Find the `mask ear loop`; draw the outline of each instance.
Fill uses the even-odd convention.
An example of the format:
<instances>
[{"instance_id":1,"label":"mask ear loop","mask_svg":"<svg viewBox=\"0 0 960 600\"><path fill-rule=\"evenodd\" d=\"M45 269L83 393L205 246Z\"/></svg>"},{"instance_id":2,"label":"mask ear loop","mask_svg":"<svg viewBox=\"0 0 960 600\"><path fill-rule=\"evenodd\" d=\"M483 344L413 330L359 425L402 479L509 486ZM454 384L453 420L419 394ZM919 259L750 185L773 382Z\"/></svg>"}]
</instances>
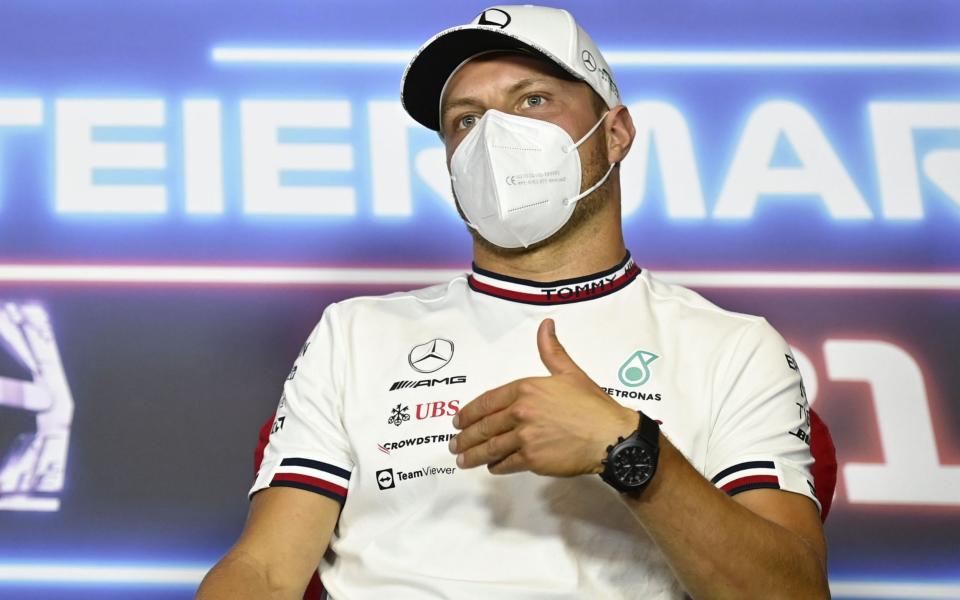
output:
<instances>
[{"instance_id":1,"label":"mask ear loop","mask_svg":"<svg viewBox=\"0 0 960 600\"><path fill-rule=\"evenodd\" d=\"M563 200L563 205L567 206L578 201L587 196L605 183L616 164L615 162L609 166L607 173L593 185L576 196L572 198ZM606 111L588 132L570 147L562 149L565 153L574 150L584 143L599 127L604 121L610 111Z\"/></svg>"},{"instance_id":2,"label":"mask ear loop","mask_svg":"<svg viewBox=\"0 0 960 600\"><path fill-rule=\"evenodd\" d=\"M562 202L564 206L574 203L587 196L600 187L605 183L616 164L617 163L612 163L603 177L599 179L596 183L573 198L567 199Z\"/></svg>"},{"instance_id":3,"label":"mask ear loop","mask_svg":"<svg viewBox=\"0 0 960 600\"><path fill-rule=\"evenodd\" d=\"M610 113L606 110L601 116L599 120L593 125L589 131L571 146L566 146L560 149L565 153L568 153L573 150L576 149L586 141L599 127L604 121L606 116Z\"/></svg>"}]
</instances>

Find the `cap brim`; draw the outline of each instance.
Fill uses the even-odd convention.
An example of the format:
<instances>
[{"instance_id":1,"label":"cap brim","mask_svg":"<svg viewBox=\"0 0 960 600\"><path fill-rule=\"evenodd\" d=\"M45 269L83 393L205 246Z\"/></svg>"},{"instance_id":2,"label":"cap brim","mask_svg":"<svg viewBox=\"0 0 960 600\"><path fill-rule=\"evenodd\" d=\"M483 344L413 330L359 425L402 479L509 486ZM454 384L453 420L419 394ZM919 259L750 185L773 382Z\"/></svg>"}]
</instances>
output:
<instances>
[{"instance_id":1,"label":"cap brim","mask_svg":"<svg viewBox=\"0 0 960 600\"><path fill-rule=\"evenodd\" d=\"M424 46L409 64L402 81L401 100L405 109L417 122L434 131L440 130L439 113L440 96L447 80L456 68L469 58L481 52L493 50L515 50L528 52L542 57L569 72L576 78L581 79L580 75L571 71L558 58L543 50L503 31L475 26L463 26L443 31Z\"/></svg>"}]
</instances>

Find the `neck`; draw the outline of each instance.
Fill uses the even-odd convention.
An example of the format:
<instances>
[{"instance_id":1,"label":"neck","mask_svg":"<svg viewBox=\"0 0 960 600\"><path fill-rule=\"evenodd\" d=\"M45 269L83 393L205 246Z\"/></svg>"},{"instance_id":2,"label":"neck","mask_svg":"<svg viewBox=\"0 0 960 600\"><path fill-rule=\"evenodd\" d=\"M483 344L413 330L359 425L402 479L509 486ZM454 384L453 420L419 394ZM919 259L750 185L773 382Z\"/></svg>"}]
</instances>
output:
<instances>
[{"instance_id":1,"label":"neck","mask_svg":"<svg viewBox=\"0 0 960 600\"><path fill-rule=\"evenodd\" d=\"M559 232L545 242L525 249L506 250L493 246L481 239L474 239L474 263L482 269L503 275L532 281L549 282L585 276L608 269L621 261L626 254L621 224L619 193L615 193L603 206L588 218L569 230Z\"/></svg>"}]
</instances>

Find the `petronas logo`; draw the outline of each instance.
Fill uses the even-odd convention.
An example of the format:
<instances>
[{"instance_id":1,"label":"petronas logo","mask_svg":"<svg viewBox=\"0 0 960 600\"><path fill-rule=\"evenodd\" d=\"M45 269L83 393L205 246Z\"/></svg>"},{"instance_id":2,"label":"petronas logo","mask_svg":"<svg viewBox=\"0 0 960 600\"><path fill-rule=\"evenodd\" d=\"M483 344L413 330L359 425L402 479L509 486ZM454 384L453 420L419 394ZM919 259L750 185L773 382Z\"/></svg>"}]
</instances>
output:
<instances>
[{"instance_id":1,"label":"petronas logo","mask_svg":"<svg viewBox=\"0 0 960 600\"><path fill-rule=\"evenodd\" d=\"M648 381L651 375L650 366L660 356L644 350L638 350L626 360L620 368L618 374L619 380L625 385L631 387L637 387L642 385Z\"/></svg>"}]
</instances>

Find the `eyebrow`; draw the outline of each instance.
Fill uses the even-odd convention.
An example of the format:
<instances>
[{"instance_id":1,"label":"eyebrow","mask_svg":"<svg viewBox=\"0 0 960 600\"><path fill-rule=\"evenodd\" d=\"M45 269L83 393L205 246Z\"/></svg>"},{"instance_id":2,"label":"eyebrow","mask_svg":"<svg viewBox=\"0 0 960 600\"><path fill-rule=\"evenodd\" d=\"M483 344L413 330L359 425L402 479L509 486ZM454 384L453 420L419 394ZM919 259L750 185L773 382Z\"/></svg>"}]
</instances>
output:
<instances>
[{"instance_id":1,"label":"eyebrow","mask_svg":"<svg viewBox=\"0 0 960 600\"><path fill-rule=\"evenodd\" d=\"M482 107L482 103L479 99L472 97L461 97L444 104L441 111L441 121L445 118L448 112L453 109L465 106L476 107ZM513 95L525 89L541 83L548 82L550 78L538 76L521 79L510 86L505 92L509 95Z\"/></svg>"}]
</instances>

